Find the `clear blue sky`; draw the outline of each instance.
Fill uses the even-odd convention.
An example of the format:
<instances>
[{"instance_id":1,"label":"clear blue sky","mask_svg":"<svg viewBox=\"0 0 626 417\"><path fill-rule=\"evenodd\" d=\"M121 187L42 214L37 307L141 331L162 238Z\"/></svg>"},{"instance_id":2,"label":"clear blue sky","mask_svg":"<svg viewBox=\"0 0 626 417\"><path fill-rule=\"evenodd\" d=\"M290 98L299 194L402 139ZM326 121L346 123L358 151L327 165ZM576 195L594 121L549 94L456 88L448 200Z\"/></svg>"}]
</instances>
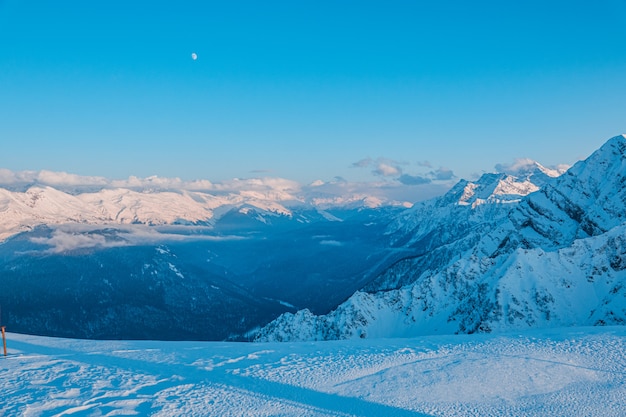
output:
<instances>
[{"instance_id":1,"label":"clear blue sky","mask_svg":"<svg viewBox=\"0 0 626 417\"><path fill-rule=\"evenodd\" d=\"M15 170L51 170L116 178L153 175L219 181L234 177L277 176L304 182L341 176L355 181L375 177L376 162L352 166L362 160L385 161L411 175L446 167L464 179L522 156L547 164L570 163L587 156L610 137L626 132L626 1L362 1L130 1L0 0L0 168Z\"/></svg>"}]
</instances>

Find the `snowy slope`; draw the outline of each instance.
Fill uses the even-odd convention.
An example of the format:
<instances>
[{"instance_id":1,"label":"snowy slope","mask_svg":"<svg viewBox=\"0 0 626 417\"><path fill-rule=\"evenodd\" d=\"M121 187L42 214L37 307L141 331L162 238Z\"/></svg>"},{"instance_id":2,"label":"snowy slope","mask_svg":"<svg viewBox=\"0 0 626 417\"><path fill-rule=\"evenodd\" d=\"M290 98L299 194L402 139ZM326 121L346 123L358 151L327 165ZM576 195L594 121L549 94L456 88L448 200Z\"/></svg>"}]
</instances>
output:
<instances>
[{"instance_id":1,"label":"snowy slope","mask_svg":"<svg viewBox=\"0 0 626 417\"><path fill-rule=\"evenodd\" d=\"M178 416L432 416L449 417L475 415L524 416L534 417L550 415L622 417L626 394L626 329L622 327L565 329L518 334L437 336L404 339L281 344L277 343L251 344L206 342L167 342L93 341L45 338L8 333L9 356L0 360L0 414L4 416L106 416L129 415Z\"/></svg>"},{"instance_id":2,"label":"snowy slope","mask_svg":"<svg viewBox=\"0 0 626 417\"><path fill-rule=\"evenodd\" d=\"M51 187L34 186L23 192L11 191L0 188L0 239L4 239L17 233L34 228L39 225L54 225L70 223L89 224L140 224L153 225L176 224L213 224L216 216L235 208L247 205L265 213L290 216L292 212L284 206L282 200L264 199L257 194L239 195L235 194L220 196L199 192L182 191L176 192L166 191L141 192L128 189L108 189L74 195ZM295 196L288 201L296 201Z\"/></svg>"},{"instance_id":3,"label":"snowy slope","mask_svg":"<svg viewBox=\"0 0 626 417\"><path fill-rule=\"evenodd\" d=\"M518 249L510 255L495 258L479 257L472 253L437 272L427 271L420 275L414 283L394 290L371 293L359 291L329 314L318 316L304 310L294 313L286 313L265 327L258 335L259 340L316 340L364 337L405 337L423 334L439 334L485 332L538 327L626 324L626 292L623 284L626 280L626 255L625 246L626 226L621 226L604 235L577 241L570 247L551 252L540 249Z\"/></svg>"},{"instance_id":4,"label":"snowy slope","mask_svg":"<svg viewBox=\"0 0 626 417\"><path fill-rule=\"evenodd\" d=\"M416 206L397 221L389 231L396 244L413 248L414 255L398 262L328 315L316 316L305 310L284 314L257 333L258 340L305 340L405 336L439 333L470 333L519 328L626 323L626 293L623 288L626 272L625 224L626 202L626 137L620 135L610 140L586 160L575 164L566 174L550 179L542 177L542 187L524 197L514 191L520 187L500 187L509 191L504 199L495 194L505 176L485 176L476 184L461 182L442 198ZM530 192L534 188L530 184L522 189Z\"/></svg>"}]
</instances>

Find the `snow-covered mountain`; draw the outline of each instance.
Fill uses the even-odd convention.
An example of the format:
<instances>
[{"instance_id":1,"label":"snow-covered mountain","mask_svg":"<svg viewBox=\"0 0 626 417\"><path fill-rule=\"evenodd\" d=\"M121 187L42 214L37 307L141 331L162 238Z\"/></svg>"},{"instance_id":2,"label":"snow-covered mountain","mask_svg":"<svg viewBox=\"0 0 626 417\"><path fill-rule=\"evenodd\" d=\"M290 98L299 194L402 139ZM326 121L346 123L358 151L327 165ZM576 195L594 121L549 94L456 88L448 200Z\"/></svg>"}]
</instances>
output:
<instances>
[{"instance_id":1,"label":"snow-covered mountain","mask_svg":"<svg viewBox=\"0 0 626 417\"><path fill-rule=\"evenodd\" d=\"M514 178L506 174L487 174L475 183L462 181L443 197L416 206L399 217L387 230L394 245L413 250L412 255L397 262L327 315L316 315L306 310L284 314L256 334L257 340L300 340L406 336L440 333L469 333L535 327L618 324L626 324L626 185L626 136L620 135L611 139L587 159L576 164L563 175L538 168L526 170L530 175Z\"/></svg>"},{"instance_id":2,"label":"snow-covered mountain","mask_svg":"<svg viewBox=\"0 0 626 417\"><path fill-rule=\"evenodd\" d=\"M202 184L192 184L186 187L180 184L158 183L155 177L136 184L132 181L119 184L115 182L78 187L56 186L43 182L20 183L16 186L0 186L0 242L19 233L44 225L48 226L69 224L112 225L142 224L147 225L194 225L215 226L226 213L239 212L263 223L270 222L278 217L285 217L301 222L307 222L307 216L302 216L303 212L321 212L327 220L332 220L332 216L323 214L326 210L340 208L355 209L410 205L405 202L398 202L358 192L347 193L339 196L318 191L319 186L312 186L304 190L296 183L281 179L255 179L243 181L237 180L231 189L223 190L212 184L206 186L210 190L202 190Z\"/></svg>"}]
</instances>

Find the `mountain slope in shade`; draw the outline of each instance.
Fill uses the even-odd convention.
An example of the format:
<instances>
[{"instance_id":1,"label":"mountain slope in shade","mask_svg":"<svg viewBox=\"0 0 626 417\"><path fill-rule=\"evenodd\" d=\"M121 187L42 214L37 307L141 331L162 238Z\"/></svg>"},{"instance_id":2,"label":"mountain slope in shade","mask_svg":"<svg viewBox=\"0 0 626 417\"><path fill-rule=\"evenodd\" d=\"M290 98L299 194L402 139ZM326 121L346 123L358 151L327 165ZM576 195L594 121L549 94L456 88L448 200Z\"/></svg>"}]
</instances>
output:
<instances>
[{"instance_id":1,"label":"mountain slope in shade","mask_svg":"<svg viewBox=\"0 0 626 417\"><path fill-rule=\"evenodd\" d=\"M115 339L220 340L246 333L251 329L266 324L283 312L306 308L321 314L328 312L400 257L401 251L389 247L381 233L398 208L320 211L293 209L292 216L271 215L248 206L225 213L212 228L191 226L101 225L82 225L72 224L41 226L13 237L0 244L0 304L4 318L15 332L82 338Z\"/></svg>"},{"instance_id":2,"label":"mountain slope in shade","mask_svg":"<svg viewBox=\"0 0 626 417\"><path fill-rule=\"evenodd\" d=\"M617 324L626 323L626 294L623 283L626 279L626 228L626 137L622 135L611 139L587 159L578 163L561 176L545 181L541 188L523 198L483 204L483 198L472 200L476 194L467 192L467 183L461 183L440 200L413 208L413 221L405 213L390 233L398 238L396 243L413 248L416 255L398 262L328 315L318 316L304 310L294 314L286 313L257 333L258 340L299 340L405 336L438 333L468 333L534 327ZM480 186L470 186L471 191L480 190Z\"/></svg>"}]
</instances>

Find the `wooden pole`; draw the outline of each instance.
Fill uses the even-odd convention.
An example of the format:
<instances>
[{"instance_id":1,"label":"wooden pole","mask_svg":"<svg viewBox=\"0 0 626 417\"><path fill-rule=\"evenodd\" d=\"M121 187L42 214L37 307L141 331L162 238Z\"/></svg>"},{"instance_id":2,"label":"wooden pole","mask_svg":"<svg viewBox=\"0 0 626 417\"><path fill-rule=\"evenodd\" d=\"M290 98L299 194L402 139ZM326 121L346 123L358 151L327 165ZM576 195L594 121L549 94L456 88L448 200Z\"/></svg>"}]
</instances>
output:
<instances>
[{"instance_id":1,"label":"wooden pole","mask_svg":"<svg viewBox=\"0 0 626 417\"><path fill-rule=\"evenodd\" d=\"M3 342L4 355L6 358L7 354L6 339L5 330L5 326L1 326L1 330Z\"/></svg>"}]
</instances>

